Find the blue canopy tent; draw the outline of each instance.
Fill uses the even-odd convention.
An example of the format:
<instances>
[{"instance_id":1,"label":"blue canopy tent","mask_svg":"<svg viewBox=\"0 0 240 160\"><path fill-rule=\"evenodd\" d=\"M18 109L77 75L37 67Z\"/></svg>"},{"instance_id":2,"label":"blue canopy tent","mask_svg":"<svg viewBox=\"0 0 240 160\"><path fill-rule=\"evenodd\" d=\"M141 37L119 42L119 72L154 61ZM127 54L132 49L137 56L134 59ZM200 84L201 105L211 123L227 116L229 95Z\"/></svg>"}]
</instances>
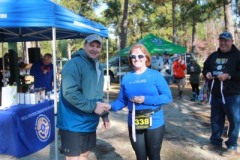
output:
<instances>
[{"instance_id":1,"label":"blue canopy tent","mask_svg":"<svg viewBox=\"0 0 240 160\"><path fill-rule=\"evenodd\" d=\"M82 16L78 15L67 9L49 0L1 0L0 5L0 42L16 42L37 41L52 40L53 67L54 65L54 75L56 75L56 39L68 39L83 38L90 34L95 33L106 39L108 38L108 29L102 25L98 23L92 21ZM56 76L54 76L54 94L55 92L54 106L55 110L57 107L57 97ZM55 145L55 159L58 159L57 150L58 150L57 145ZM108 43L107 45L107 58L108 56ZM54 137L57 143L57 136Z\"/></svg>"},{"instance_id":2,"label":"blue canopy tent","mask_svg":"<svg viewBox=\"0 0 240 160\"><path fill-rule=\"evenodd\" d=\"M56 39L62 39L85 38L88 34L95 33L106 38L108 37L108 32L107 28L100 24L92 21L86 18L76 14L65 8L51 1L47 0L39 0L35 1L29 0L2 0L0 3L0 42L13 42L30 41L53 40L52 27L56 27Z\"/></svg>"}]
</instances>

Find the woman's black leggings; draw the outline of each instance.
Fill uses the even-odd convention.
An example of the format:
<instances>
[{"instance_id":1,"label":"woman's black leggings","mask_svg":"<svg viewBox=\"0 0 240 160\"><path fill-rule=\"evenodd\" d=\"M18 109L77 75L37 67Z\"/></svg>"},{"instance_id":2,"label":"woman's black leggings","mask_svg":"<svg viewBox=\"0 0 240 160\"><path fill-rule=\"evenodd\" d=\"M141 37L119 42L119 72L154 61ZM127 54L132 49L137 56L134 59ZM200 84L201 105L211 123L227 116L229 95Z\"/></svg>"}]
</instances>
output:
<instances>
[{"instance_id":1,"label":"woman's black leggings","mask_svg":"<svg viewBox=\"0 0 240 160\"><path fill-rule=\"evenodd\" d=\"M165 125L164 125L160 127L155 129L149 130L136 130L136 142L133 142L132 135L132 127L128 127L129 131L129 135L131 143L136 155L137 159L138 160L147 160L147 156L149 160L160 160L160 154L163 138L165 129Z\"/></svg>"}]
</instances>

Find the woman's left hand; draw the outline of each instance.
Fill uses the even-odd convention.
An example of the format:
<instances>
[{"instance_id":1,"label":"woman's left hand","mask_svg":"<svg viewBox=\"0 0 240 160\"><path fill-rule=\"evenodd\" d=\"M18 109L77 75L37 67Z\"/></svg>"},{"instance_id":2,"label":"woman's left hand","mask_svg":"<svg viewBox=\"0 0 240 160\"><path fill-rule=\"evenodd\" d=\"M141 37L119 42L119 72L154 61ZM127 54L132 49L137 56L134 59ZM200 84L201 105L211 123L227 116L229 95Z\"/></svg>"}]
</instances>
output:
<instances>
[{"instance_id":1,"label":"woman's left hand","mask_svg":"<svg viewBox=\"0 0 240 160\"><path fill-rule=\"evenodd\" d=\"M144 96L136 96L134 97L133 97L132 101L135 103L139 103L140 104L144 102L145 98Z\"/></svg>"}]
</instances>

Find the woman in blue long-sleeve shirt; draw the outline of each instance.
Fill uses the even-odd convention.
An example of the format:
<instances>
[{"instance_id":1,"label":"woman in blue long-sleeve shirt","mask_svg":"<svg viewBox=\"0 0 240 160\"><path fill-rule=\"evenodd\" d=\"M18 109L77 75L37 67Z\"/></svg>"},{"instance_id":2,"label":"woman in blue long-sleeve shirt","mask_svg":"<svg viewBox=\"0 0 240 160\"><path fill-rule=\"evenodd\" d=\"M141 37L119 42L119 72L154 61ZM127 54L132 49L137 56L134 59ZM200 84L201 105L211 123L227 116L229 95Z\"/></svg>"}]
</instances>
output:
<instances>
[{"instance_id":1,"label":"woman in blue long-sleeve shirt","mask_svg":"<svg viewBox=\"0 0 240 160\"><path fill-rule=\"evenodd\" d=\"M164 115L163 111L161 107L165 104L172 102L172 97L170 89L167 83L161 74L156 70L148 68L151 63L151 57L144 45L140 44L136 44L131 48L129 56L129 64L133 67L133 71L129 72L122 78L119 96L116 100L110 103L109 107L113 111L118 111L127 106L129 110L128 118L129 134L132 146L136 154L137 160L146 160L148 156L150 160L160 160L160 154L163 137L165 128Z\"/></svg>"}]
</instances>

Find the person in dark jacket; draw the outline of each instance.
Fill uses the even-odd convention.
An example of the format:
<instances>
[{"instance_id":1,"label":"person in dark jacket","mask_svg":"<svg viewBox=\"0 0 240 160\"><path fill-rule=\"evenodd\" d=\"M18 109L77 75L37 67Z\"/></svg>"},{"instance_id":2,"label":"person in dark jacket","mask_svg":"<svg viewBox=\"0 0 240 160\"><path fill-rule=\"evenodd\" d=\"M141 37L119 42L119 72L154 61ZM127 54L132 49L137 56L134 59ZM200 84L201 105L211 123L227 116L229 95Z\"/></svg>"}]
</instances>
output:
<instances>
[{"instance_id":1,"label":"person in dark jacket","mask_svg":"<svg viewBox=\"0 0 240 160\"><path fill-rule=\"evenodd\" d=\"M108 115L105 108L101 105L103 100L104 93L103 92L104 76L103 67L99 64L98 57L102 50L102 41L101 37L96 34L91 34L85 38L84 48L78 51L72 55L72 59L67 62L64 66L62 70L62 79L57 119L57 126L60 130L61 144L61 153L65 154L67 160L83 159L87 159L91 149L96 146L96 130L99 123L99 118L102 117L104 123L103 127L108 128L109 126Z\"/></svg>"},{"instance_id":2,"label":"person in dark jacket","mask_svg":"<svg viewBox=\"0 0 240 160\"><path fill-rule=\"evenodd\" d=\"M5 85L7 84L7 80L5 76L4 78L4 74L5 70L9 70L9 66L10 68L9 63L10 65L9 60L9 53L5 53L3 57L0 58L0 93L2 90L2 86L3 88L5 83Z\"/></svg>"},{"instance_id":3,"label":"person in dark jacket","mask_svg":"<svg viewBox=\"0 0 240 160\"><path fill-rule=\"evenodd\" d=\"M210 88L210 95L209 99L211 106L211 125L212 133L210 139L211 144L203 146L203 149L216 150L216 149L224 151L220 154L223 156L228 156L233 155L236 153L238 145L238 141L240 125L240 62L240 52L233 43L233 38L231 33L227 32L224 32L219 35L219 47L217 51L213 53L208 57L204 63L203 72L204 77L208 79ZM228 138L225 143L227 148L225 149L222 148L223 139L221 137L224 130L225 116L226 116L229 122Z\"/></svg>"},{"instance_id":4,"label":"person in dark jacket","mask_svg":"<svg viewBox=\"0 0 240 160\"><path fill-rule=\"evenodd\" d=\"M197 101L198 96L199 94L199 90L200 78L201 68L197 62L195 61L197 60L192 59L190 65L187 66L187 71L190 75L190 76L189 80L191 85L192 91L192 96L191 101Z\"/></svg>"}]
</instances>

